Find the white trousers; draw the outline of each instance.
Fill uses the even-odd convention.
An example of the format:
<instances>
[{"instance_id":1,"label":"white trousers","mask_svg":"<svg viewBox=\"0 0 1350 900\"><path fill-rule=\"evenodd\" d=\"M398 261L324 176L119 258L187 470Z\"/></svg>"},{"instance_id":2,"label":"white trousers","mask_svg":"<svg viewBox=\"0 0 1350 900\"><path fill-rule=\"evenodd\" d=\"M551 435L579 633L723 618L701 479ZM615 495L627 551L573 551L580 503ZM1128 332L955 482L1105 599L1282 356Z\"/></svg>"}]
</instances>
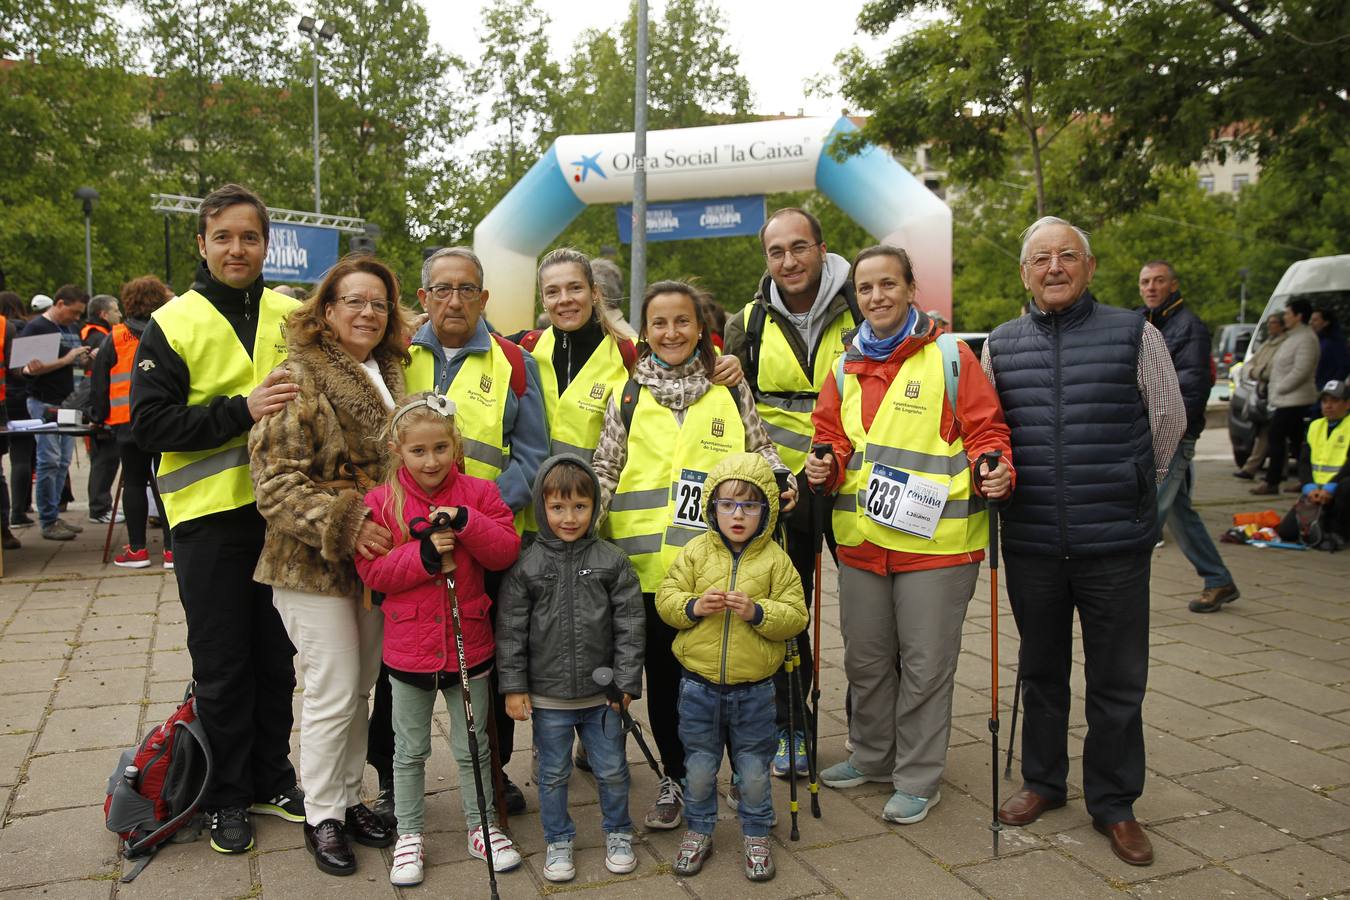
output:
<instances>
[{"instance_id":1,"label":"white trousers","mask_svg":"<svg viewBox=\"0 0 1350 900\"><path fill-rule=\"evenodd\" d=\"M308 824L316 825L329 818L344 821L346 808L358 804L366 758L370 692L379 673L382 647L383 617L380 609L365 610L361 601L276 587L273 591L274 602L297 653L296 673L304 692L300 720L300 766Z\"/></svg>"}]
</instances>

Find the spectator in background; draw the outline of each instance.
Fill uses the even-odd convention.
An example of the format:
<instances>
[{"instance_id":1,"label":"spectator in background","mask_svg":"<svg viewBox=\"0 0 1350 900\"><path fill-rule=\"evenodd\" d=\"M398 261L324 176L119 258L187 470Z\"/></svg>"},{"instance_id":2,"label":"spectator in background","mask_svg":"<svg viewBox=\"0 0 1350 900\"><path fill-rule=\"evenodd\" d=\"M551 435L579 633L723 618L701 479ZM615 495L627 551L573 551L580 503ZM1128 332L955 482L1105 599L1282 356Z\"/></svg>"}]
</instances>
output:
<instances>
[{"instance_id":1,"label":"spectator in background","mask_svg":"<svg viewBox=\"0 0 1350 900\"><path fill-rule=\"evenodd\" d=\"M53 302L52 298L44 294L36 294L32 299L30 305L31 314L26 318L31 319L33 316L42 314L52 306Z\"/></svg>"},{"instance_id":2,"label":"spectator in background","mask_svg":"<svg viewBox=\"0 0 1350 900\"><path fill-rule=\"evenodd\" d=\"M27 323L19 337L59 334L60 339L58 356L50 362L31 361L22 368L23 373L31 378L27 407L30 418L43 418L50 407L59 407L74 390L74 366L84 366L90 357L90 350L81 344L76 325L84 315L88 298L83 290L69 283L58 289L52 305ZM74 449L74 438L68 435L44 433L37 435L37 505L44 540L71 541L83 528L60 520L58 507Z\"/></svg>"},{"instance_id":3,"label":"spectator in background","mask_svg":"<svg viewBox=\"0 0 1350 900\"><path fill-rule=\"evenodd\" d=\"M1301 448L1306 408L1317 399L1317 388L1314 380L1320 355L1317 336L1307 324L1312 312L1310 302L1296 297L1287 303L1283 318L1287 333L1284 343L1276 352L1271 364L1268 404L1272 411L1269 436L1269 462L1265 483L1252 488L1250 493L1257 495L1277 494L1290 453Z\"/></svg>"},{"instance_id":4,"label":"spectator in background","mask_svg":"<svg viewBox=\"0 0 1350 900\"><path fill-rule=\"evenodd\" d=\"M624 317L623 310L623 300L627 300L622 270L613 260L603 257L596 257L591 260L592 272L597 286L601 293L605 313L618 336L636 342L637 334Z\"/></svg>"},{"instance_id":5,"label":"spectator in background","mask_svg":"<svg viewBox=\"0 0 1350 900\"><path fill-rule=\"evenodd\" d=\"M21 302L18 296L12 292L0 292L0 424L8 424L9 418L4 401L13 389L7 382L7 361L10 357L13 338L24 321ZM10 493L4 477L3 468L0 466L0 545L5 549L18 549L22 545L10 530ZM0 437L0 457L10 450L6 437Z\"/></svg>"},{"instance_id":6,"label":"spectator in background","mask_svg":"<svg viewBox=\"0 0 1350 900\"><path fill-rule=\"evenodd\" d=\"M30 526L34 522L28 515L32 507L32 475L35 463L36 445L32 434L16 434L8 436L7 443L10 464L8 497L3 501L3 523L7 528ZM4 401L5 419L11 421L28 418L26 399L28 392L27 379L16 369L3 372L6 386ZM0 291L0 313L6 320L5 332L8 336L17 337L32 314L16 293ZM7 346L4 365L8 366L10 350ZM18 549L5 543L5 549Z\"/></svg>"},{"instance_id":7,"label":"spectator in background","mask_svg":"<svg viewBox=\"0 0 1350 900\"><path fill-rule=\"evenodd\" d=\"M1347 350L1346 340L1334 312L1328 308L1317 308L1310 314L1309 325L1318 337L1320 355L1317 367L1315 384L1324 385L1331 381L1343 381L1350 373L1350 354ZM1315 416L1321 414L1319 409L1312 414Z\"/></svg>"},{"instance_id":8,"label":"spectator in background","mask_svg":"<svg viewBox=\"0 0 1350 900\"><path fill-rule=\"evenodd\" d=\"M1350 462L1346 456L1350 444L1350 429L1343 423L1350 408L1350 383L1338 380L1327 382L1321 389L1320 404L1323 417L1314 420L1309 427L1308 438L1299 460L1298 473L1302 494L1299 504L1285 516L1278 527L1280 539L1291 542L1302 541L1319 549L1340 550L1350 538Z\"/></svg>"},{"instance_id":9,"label":"spectator in background","mask_svg":"<svg viewBox=\"0 0 1350 900\"><path fill-rule=\"evenodd\" d=\"M720 353L724 347L723 333L728 317L727 311L715 298L711 292L699 290L699 306L705 320L709 325L712 331L711 335L714 346Z\"/></svg>"},{"instance_id":10,"label":"spectator in background","mask_svg":"<svg viewBox=\"0 0 1350 900\"><path fill-rule=\"evenodd\" d=\"M1281 314L1272 314L1266 322L1267 333L1266 339L1254 355L1244 364L1243 373L1255 386L1254 402L1264 407L1268 397L1270 368L1276 352L1283 342L1286 332ZM1234 477L1252 480L1261 469L1267 456L1269 429L1269 422L1263 419L1258 425L1253 419L1255 430L1253 446L1246 461L1241 468L1233 473Z\"/></svg>"},{"instance_id":11,"label":"spectator in background","mask_svg":"<svg viewBox=\"0 0 1350 900\"><path fill-rule=\"evenodd\" d=\"M87 438L90 466L88 482L89 515L92 522L107 524L113 520L113 506L112 490L119 464L117 444L110 433L96 432ZM89 377L98 354L113 327L123 321L117 298L107 294L98 294L91 299L88 306L88 318L80 332L82 344L90 349L91 357L84 370L85 377ZM116 517L117 522L124 522L124 515L119 512Z\"/></svg>"}]
</instances>

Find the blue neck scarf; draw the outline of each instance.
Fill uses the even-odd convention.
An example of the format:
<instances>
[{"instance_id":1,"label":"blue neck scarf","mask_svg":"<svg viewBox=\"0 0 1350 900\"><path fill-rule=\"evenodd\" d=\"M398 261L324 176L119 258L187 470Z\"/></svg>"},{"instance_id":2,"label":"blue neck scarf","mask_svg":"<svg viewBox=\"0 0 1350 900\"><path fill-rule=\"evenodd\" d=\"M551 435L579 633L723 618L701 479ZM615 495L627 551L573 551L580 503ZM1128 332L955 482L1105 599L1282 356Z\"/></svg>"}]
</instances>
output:
<instances>
[{"instance_id":1,"label":"blue neck scarf","mask_svg":"<svg viewBox=\"0 0 1350 900\"><path fill-rule=\"evenodd\" d=\"M917 311L912 305L903 326L894 335L883 339L876 336L869 322L864 321L859 328L854 340L855 346L865 357L877 361L883 361L889 358L902 341L911 334L917 321Z\"/></svg>"}]
</instances>

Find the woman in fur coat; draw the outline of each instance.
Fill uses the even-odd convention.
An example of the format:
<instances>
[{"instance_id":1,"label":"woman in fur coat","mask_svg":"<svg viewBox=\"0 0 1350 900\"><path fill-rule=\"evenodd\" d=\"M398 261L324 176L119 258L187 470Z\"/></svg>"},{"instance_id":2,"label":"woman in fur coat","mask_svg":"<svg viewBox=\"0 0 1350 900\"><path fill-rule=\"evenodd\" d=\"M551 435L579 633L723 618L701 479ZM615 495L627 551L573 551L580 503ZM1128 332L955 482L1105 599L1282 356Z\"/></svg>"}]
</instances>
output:
<instances>
[{"instance_id":1,"label":"woman in fur coat","mask_svg":"<svg viewBox=\"0 0 1350 900\"><path fill-rule=\"evenodd\" d=\"M306 793L305 843L323 872L350 875L357 865L348 838L369 846L388 847L396 836L359 798L367 744L368 698L380 668L383 618L364 595L352 561L357 553L371 559L390 550L390 532L370 520L363 494L384 479L383 433L395 398L403 394L408 330L400 311L398 279L387 266L370 256L351 256L340 261L288 322L288 371L299 390L298 398L254 425L248 442L258 509L269 525L254 579L273 586L274 601L297 653L304 694L301 716L301 777Z\"/></svg>"}]
</instances>

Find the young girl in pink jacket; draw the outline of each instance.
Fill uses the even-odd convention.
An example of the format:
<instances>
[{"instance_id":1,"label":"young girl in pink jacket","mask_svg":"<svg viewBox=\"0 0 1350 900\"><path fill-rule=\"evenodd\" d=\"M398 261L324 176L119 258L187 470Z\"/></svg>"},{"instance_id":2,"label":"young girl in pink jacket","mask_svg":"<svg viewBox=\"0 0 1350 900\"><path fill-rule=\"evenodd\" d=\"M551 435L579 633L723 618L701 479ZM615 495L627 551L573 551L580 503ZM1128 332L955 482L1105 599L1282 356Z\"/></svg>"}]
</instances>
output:
<instances>
[{"instance_id":1,"label":"young girl in pink jacket","mask_svg":"<svg viewBox=\"0 0 1350 900\"><path fill-rule=\"evenodd\" d=\"M491 701L489 682L495 647L482 571L507 569L517 558L520 544L511 513L494 482L461 473L462 441L455 424L453 402L429 391L406 399L395 412L389 430L389 448L397 464L388 482L364 497L373 520L394 534L395 546L388 554L374 559L356 558L358 574L369 588L385 593L383 659L390 671L395 752L393 766L398 836L390 878L394 885L412 885L422 881L426 759L430 755L431 721L437 691L444 695L451 722L451 747L460 774L462 810L469 829L469 855L485 859L483 829L473 789L473 766L462 703L450 605L443 573L452 570L460 611L471 698L474 707L480 768L487 782L489 833L495 870L504 871L517 867L522 859L508 836L493 821L490 751L485 724ZM411 537L409 523L419 518L430 519L442 511L450 517L452 528L418 540Z\"/></svg>"}]
</instances>

